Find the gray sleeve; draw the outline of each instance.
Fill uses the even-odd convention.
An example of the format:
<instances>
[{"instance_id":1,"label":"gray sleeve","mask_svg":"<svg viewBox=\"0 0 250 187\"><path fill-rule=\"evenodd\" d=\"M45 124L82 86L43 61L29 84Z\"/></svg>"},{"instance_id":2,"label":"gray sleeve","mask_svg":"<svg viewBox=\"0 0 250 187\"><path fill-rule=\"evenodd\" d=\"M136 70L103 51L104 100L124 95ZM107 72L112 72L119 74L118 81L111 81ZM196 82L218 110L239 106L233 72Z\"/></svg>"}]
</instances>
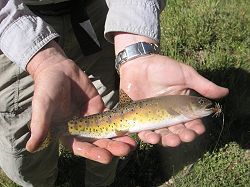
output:
<instances>
[{"instance_id":1,"label":"gray sleeve","mask_svg":"<svg viewBox=\"0 0 250 187\"><path fill-rule=\"evenodd\" d=\"M29 61L40 49L50 41L59 35L46 23L39 17L35 15L25 6L21 0L1 0L0 3L0 49L9 59L17 64L24 69L25 69Z\"/></svg>"},{"instance_id":2,"label":"gray sleeve","mask_svg":"<svg viewBox=\"0 0 250 187\"><path fill-rule=\"evenodd\" d=\"M165 7L165 0L106 0L109 9L106 20L105 27L105 34L104 32L105 37L108 41L113 43L113 32L126 32L146 36L153 39L158 42L160 37L160 23L159 18L161 10Z\"/></svg>"}]
</instances>

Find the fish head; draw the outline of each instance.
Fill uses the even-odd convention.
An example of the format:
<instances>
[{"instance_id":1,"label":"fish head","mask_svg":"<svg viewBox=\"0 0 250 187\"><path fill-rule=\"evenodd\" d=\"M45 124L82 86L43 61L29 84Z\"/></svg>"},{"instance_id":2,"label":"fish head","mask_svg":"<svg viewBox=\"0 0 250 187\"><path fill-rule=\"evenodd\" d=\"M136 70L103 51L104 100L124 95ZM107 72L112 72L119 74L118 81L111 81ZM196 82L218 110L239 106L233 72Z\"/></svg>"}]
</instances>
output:
<instances>
[{"instance_id":1,"label":"fish head","mask_svg":"<svg viewBox=\"0 0 250 187\"><path fill-rule=\"evenodd\" d=\"M190 97L189 108L188 106L189 110L188 111L189 115L200 117L204 117L209 115L213 113L214 111L214 109L213 102L206 98L202 97Z\"/></svg>"}]
</instances>

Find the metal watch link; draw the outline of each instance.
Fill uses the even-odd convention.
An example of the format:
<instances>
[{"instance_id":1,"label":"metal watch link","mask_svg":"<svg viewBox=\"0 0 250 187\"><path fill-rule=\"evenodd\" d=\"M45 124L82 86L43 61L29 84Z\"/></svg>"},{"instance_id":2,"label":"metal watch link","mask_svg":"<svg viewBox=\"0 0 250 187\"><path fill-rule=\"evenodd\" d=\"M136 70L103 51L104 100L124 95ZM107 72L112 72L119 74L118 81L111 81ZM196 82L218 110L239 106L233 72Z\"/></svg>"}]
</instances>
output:
<instances>
[{"instance_id":1,"label":"metal watch link","mask_svg":"<svg viewBox=\"0 0 250 187\"><path fill-rule=\"evenodd\" d=\"M141 56L143 56L151 54L158 54L159 52L159 47L157 44L144 42L140 42L133 44L126 47L126 48L117 54L115 61L115 67L119 75L119 70L121 65L130 60L137 58Z\"/></svg>"}]
</instances>

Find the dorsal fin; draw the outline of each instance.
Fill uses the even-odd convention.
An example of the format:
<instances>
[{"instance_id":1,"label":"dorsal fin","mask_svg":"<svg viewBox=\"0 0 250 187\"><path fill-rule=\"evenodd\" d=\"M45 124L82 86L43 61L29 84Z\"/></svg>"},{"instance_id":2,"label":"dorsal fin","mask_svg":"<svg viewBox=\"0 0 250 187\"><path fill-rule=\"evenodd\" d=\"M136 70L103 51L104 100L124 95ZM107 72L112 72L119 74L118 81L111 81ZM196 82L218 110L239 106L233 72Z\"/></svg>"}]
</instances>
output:
<instances>
[{"instance_id":1,"label":"dorsal fin","mask_svg":"<svg viewBox=\"0 0 250 187\"><path fill-rule=\"evenodd\" d=\"M120 106L125 104L128 103L132 102L133 101L121 88L119 91L119 104Z\"/></svg>"}]
</instances>

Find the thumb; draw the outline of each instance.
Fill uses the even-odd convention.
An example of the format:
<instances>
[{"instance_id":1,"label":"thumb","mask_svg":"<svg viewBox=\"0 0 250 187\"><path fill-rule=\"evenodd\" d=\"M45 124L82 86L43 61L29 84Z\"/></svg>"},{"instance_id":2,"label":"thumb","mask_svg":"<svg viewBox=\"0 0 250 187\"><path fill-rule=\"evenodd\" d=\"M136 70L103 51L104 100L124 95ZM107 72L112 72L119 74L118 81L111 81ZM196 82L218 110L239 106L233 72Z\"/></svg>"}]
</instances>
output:
<instances>
[{"instance_id":1,"label":"thumb","mask_svg":"<svg viewBox=\"0 0 250 187\"><path fill-rule=\"evenodd\" d=\"M43 142L47 136L51 119L52 110L49 103L49 99L47 99L44 97L40 97L34 94L32 104L32 114L30 126L31 132L31 136L26 145L26 147L27 151L32 152L36 151L40 146Z\"/></svg>"},{"instance_id":2,"label":"thumb","mask_svg":"<svg viewBox=\"0 0 250 187\"><path fill-rule=\"evenodd\" d=\"M187 80L187 85L192 89L196 91L202 95L209 98L214 99L220 98L225 96L228 95L229 91L228 89L217 85L207 79L203 77L195 71L194 72L191 78Z\"/></svg>"}]
</instances>

